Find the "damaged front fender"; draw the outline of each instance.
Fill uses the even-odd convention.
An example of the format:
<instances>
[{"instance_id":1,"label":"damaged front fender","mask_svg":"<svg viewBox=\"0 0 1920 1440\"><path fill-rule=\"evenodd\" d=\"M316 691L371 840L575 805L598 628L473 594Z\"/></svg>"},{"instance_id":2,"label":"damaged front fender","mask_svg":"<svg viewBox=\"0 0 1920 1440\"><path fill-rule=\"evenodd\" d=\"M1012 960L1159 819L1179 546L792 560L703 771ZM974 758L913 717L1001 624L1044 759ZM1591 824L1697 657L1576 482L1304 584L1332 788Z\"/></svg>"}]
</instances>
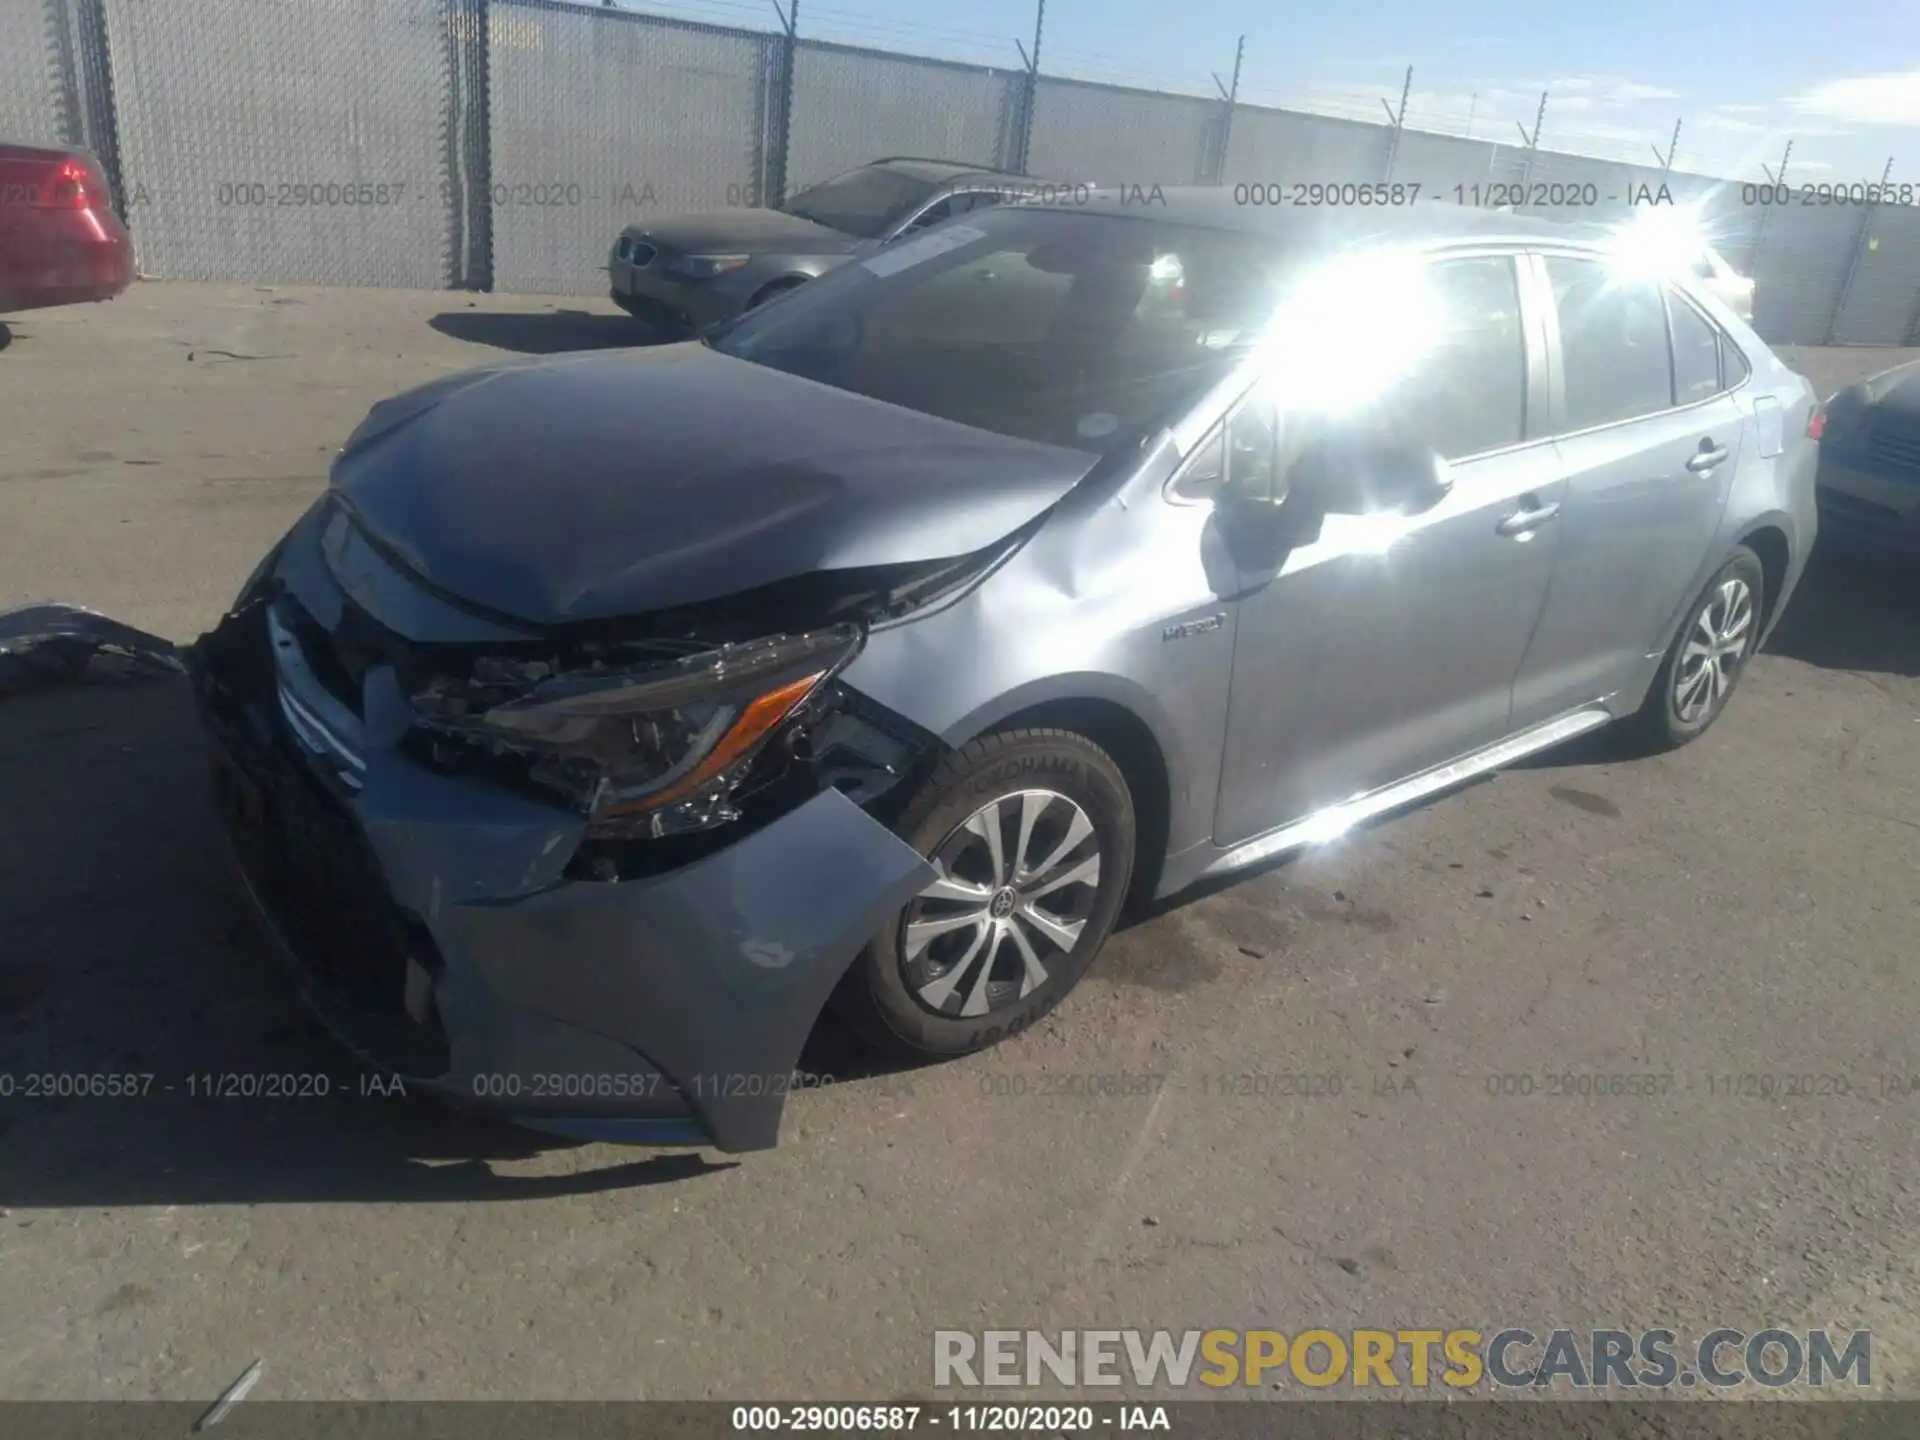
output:
<instances>
[{"instance_id":1,"label":"damaged front fender","mask_svg":"<svg viewBox=\"0 0 1920 1440\"><path fill-rule=\"evenodd\" d=\"M652 879L615 884L571 883L506 903L440 905L430 922L448 965L447 987L468 986L489 993L508 1009L532 1012L613 1040L643 1056L676 1087L704 1130L723 1151L772 1148L801 1051L831 992L870 937L934 876L928 861L839 792L829 789L772 823L696 863ZM408 866L403 857L415 842L398 823L372 826L393 875L435 873L437 865ZM403 894L402 903L429 910L430 896ZM464 1010L462 994L445 994L445 1009ZM458 1054L452 1088L464 1085ZM416 843L432 848L436 837L423 833Z\"/></svg>"}]
</instances>

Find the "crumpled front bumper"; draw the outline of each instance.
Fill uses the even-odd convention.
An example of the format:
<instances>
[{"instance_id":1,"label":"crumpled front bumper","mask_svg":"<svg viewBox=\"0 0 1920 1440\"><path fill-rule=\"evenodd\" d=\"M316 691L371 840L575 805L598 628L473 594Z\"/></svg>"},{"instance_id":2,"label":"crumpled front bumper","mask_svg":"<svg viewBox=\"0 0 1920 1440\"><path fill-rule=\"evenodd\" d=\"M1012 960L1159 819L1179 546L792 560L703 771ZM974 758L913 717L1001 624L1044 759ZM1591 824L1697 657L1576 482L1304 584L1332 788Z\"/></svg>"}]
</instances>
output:
<instances>
[{"instance_id":1,"label":"crumpled front bumper","mask_svg":"<svg viewBox=\"0 0 1920 1440\"><path fill-rule=\"evenodd\" d=\"M219 674L255 648L249 634L196 654L196 692L212 749L216 799L251 891L324 1022L359 1055L416 1086L544 1130L586 1138L750 1150L773 1147L803 1045L831 991L866 940L932 876L924 858L835 789L824 791L717 852L661 876L617 882L569 880L564 873L585 829L577 814L426 769L390 749L371 749L358 792L344 796L321 781L256 677Z\"/></svg>"}]
</instances>

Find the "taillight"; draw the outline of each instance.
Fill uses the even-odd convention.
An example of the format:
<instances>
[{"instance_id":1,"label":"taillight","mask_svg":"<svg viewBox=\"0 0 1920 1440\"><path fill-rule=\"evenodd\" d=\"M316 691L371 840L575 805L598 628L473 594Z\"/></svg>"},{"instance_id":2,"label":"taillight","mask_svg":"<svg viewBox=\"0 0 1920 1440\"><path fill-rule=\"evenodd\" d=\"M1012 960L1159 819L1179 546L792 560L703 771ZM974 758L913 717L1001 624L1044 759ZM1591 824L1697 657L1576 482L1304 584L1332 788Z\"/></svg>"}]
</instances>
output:
<instances>
[{"instance_id":1,"label":"taillight","mask_svg":"<svg viewBox=\"0 0 1920 1440\"><path fill-rule=\"evenodd\" d=\"M1828 412L1826 404L1820 404L1815 407L1810 415L1806 432L1808 438L1818 442L1823 438L1827 424Z\"/></svg>"},{"instance_id":2,"label":"taillight","mask_svg":"<svg viewBox=\"0 0 1920 1440\"><path fill-rule=\"evenodd\" d=\"M79 211L109 208L108 190L104 178L83 162L75 159L65 159L35 169L18 188L24 196L29 207L46 210Z\"/></svg>"}]
</instances>

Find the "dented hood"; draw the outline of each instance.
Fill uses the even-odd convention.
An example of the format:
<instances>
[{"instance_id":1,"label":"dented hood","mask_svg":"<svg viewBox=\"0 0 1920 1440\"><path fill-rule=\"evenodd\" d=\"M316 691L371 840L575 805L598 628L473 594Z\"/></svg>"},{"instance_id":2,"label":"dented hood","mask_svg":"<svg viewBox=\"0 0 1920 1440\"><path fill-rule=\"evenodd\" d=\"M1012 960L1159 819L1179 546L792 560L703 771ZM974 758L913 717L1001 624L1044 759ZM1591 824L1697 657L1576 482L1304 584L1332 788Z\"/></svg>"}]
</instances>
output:
<instances>
[{"instance_id":1,"label":"dented hood","mask_svg":"<svg viewBox=\"0 0 1920 1440\"><path fill-rule=\"evenodd\" d=\"M1097 455L997 435L808 381L689 344L497 365L452 376L377 405L335 462L332 489L371 536L448 594L539 625L608 618L713 599L808 572L942 559L982 549L1053 505L1095 466Z\"/></svg>"}]
</instances>

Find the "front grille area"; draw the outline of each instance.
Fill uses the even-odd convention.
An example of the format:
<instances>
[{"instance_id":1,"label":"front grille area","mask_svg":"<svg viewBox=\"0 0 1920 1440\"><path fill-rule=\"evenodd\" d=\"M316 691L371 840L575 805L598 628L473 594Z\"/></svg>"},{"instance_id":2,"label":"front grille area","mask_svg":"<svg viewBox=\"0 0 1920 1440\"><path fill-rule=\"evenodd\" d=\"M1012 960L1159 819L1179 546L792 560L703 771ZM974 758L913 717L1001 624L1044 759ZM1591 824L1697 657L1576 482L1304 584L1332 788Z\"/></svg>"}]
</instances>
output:
<instances>
[{"instance_id":1,"label":"front grille area","mask_svg":"<svg viewBox=\"0 0 1920 1440\"><path fill-rule=\"evenodd\" d=\"M273 606L274 619L294 640L314 677L334 699L357 715L360 709L363 674L351 669L336 648L332 637L292 595L283 595Z\"/></svg>"},{"instance_id":2,"label":"front grille area","mask_svg":"<svg viewBox=\"0 0 1920 1440\"><path fill-rule=\"evenodd\" d=\"M409 954L431 968L439 966L429 935L396 906L376 856L352 811L317 778L276 705L278 685L261 611L230 618L222 628L241 627L208 649L201 663L200 704L211 740L213 798L252 887L301 967L329 1001L355 1020L372 1021L372 1029L346 1036L378 1062L415 1076L443 1073L448 1064L445 1035L437 1021L420 1026L405 1015L405 975Z\"/></svg>"},{"instance_id":3,"label":"front grille area","mask_svg":"<svg viewBox=\"0 0 1920 1440\"><path fill-rule=\"evenodd\" d=\"M1897 421L1883 415L1875 418L1868 432L1868 449L1871 456L1882 463L1900 469L1911 470L1920 478L1920 427L1911 422Z\"/></svg>"}]
</instances>

